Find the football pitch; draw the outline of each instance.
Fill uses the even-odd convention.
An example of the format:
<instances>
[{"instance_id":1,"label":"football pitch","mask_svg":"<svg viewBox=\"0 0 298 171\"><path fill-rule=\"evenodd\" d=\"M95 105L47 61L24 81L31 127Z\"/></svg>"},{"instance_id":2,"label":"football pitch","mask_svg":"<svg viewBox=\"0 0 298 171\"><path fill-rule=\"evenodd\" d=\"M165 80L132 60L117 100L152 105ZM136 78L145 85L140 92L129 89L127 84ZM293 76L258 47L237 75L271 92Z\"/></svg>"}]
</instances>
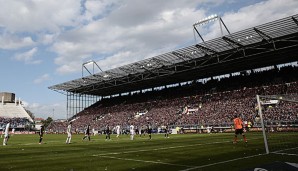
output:
<instances>
[{"instance_id":1,"label":"football pitch","mask_svg":"<svg viewBox=\"0 0 298 171\"><path fill-rule=\"evenodd\" d=\"M137 134L132 142L128 135L121 135L118 140L113 134L110 141L105 141L105 135L91 136L91 141L82 141L83 135L73 135L71 144L65 144L66 134L48 134L44 135L43 144L38 144L39 135L13 135L9 140L7 146L0 146L0 170L17 170L21 171L28 170L44 171L49 170L74 171L86 170L123 171L129 170L152 171L185 171L192 170L197 171L232 170L247 170L259 166L272 163L276 161L285 162L298 163L297 146L290 151L295 155L275 154L266 154L262 134L260 133L247 133L248 144L246 145L242 140L235 144L232 143L234 133L220 133L216 134L188 134L170 135L170 138L164 138L164 134L153 134L153 139L148 141L148 136L139 137ZM297 145L297 133L291 133L291 140L294 145ZM283 138L277 139L271 144L279 146Z\"/></svg>"}]
</instances>

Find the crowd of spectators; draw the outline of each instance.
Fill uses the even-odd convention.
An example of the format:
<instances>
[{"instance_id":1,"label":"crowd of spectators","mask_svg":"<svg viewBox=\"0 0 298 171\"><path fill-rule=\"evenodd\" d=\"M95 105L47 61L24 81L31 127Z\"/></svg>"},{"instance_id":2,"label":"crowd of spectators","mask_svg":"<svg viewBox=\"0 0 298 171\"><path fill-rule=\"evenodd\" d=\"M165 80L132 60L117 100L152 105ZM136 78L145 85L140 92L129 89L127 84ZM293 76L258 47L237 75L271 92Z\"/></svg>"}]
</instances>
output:
<instances>
[{"instance_id":1,"label":"crowd of spectators","mask_svg":"<svg viewBox=\"0 0 298 171\"><path fill-rule=\"evenodd\" d=\"M25 128L26 125L30 123L28 119L26 118L19 118L13 117L15 118L10 118L0 117L0 128L4 128L8 122L9 124L10 122L10 127L13 128Z\"/></svg>"},{"instance_id":2,"label":"crowd of spectators","mask_svg":"<svg viewBox=\"0 0 298 171\"><path fill-rule=\"evenodd\" d=\"M280 69L276 68L266 71L254 71L241 73L235 76L231 76L218 79L212 79L203 83L201 82L195 82L182 86L132 95L127 97L117 97L109 99L104 99L78 113L72 119L74 130L83 130L88 123L93 129L100 130L108 125L112 128L120 124L123 128L127 128L131 123L137 127L141 127L149 123L154 127L158 127L166 125L182 125L217 126L228 126L232 124L232 119L235 114L240 114L243 119L254 123L257 114L257 106L256 95L297 94L298 90L298 76L297 67L293 66L288 66ZM268 121L298 121L298 104L284 101L280 101L279 103L270 105L264 109L264 119ZM48 129L65 130L67 124L52 123ZM196 109L191 113L184 110ZM137 114L142 112L142 116Z\"/></svg>"},{"instance_id":3,"label":"crowd of spectators","mask_svg":"<svg viewBox=\"0 0 298 171\"><path fill-rule=\"evenodd\" d=\"M48 125L47 130L48 132L55 133L65 133L66 131L66 130L68 123L65 121L53 121Z\"/></svg>"}]
</instances>

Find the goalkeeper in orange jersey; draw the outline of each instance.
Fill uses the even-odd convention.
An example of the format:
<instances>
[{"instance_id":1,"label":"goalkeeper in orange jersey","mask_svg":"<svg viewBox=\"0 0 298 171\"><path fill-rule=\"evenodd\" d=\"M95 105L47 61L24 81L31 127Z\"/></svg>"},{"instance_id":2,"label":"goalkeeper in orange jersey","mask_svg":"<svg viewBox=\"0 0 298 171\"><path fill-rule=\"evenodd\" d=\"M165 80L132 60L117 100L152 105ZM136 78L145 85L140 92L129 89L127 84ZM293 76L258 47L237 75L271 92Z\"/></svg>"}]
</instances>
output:
<instances>
[{"instance_id":1,"label":"goalkeeper in orange jersey","mask_svg":"<svg viewBox=\"0 0 298 171\"><path fill-rule=\"evenodd\" d=\"M247 143L246 137L243 131L243 122L240 117L239 117L236 115L235 114L233 121L234 122L235 134L234 140L233 142L234 144L237 143L237 138L238 134L241 134L243 137L244 142Z\"/></svg>"}]
</instances>

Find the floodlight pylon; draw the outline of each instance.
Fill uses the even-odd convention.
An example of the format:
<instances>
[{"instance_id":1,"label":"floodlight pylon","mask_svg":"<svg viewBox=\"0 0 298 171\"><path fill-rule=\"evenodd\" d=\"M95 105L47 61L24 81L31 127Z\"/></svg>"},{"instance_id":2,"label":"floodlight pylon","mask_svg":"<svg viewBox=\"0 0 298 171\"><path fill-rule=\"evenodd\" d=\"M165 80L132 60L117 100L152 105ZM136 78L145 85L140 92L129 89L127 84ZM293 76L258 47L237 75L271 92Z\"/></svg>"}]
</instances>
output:
<instances>
[{"instance_id":1,"label":"floodlight pylon","mask_svg":"<svg viewBox=\"0 0 298 171\"><path fill-rule=\"evenodd\" d=\"M95 61L91 60L88 61L83 63L82 66L82 79L84 76L84 69L91 75L96 74L94 73L95 71L95 65L102 73L103 71ZM86 66L87 65L91 64L92 64L92 74Z\"/></svg>"},{"instance_id":2,"label":"floodlight pylon","mask_svg":"<svg viewBox=\"0 0 298 171\"><path fill-rule=\"evenodd\" d=\"M223 36L223 30L222 25L223 25L228 33L229 35L230 33L230 32L220 16L219 16L215 14L211 15L205 18L200 20L193 24L193 28L195 43L196 41L196 36L195 34L196 32L201 39L203 43L204 42L205 44L205 41L202 36L199 32L197 28L197 26L202 26L214 21L219 21L220 30L221 32L221 36Z\"/></svg>"}]
</instances>

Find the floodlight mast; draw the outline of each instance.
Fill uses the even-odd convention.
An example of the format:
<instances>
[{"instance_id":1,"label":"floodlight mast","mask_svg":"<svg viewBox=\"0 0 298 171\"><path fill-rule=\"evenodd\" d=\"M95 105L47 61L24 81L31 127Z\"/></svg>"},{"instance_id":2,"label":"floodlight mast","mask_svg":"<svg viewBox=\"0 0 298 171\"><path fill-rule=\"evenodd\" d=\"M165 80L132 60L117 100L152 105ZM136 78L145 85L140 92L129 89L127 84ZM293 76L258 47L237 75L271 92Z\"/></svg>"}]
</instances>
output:
<instances>
[{"instance_id":1,"label":"floodlight mast","mask_svg":"<svg viewBox=\"0 0 298 171\"><path fill-rule=\"evenodd\" d=\"M209 23L209 22L218 20L219 16L218 17L215 13L214 15L209 16L201 20L200 20L193 24L194 28L196 25L203 25Z\"/></svg>"},{"instance_id":2,"label":"floodlight mast","mask_svg":"<svg viewBox=\"0 0 298 171\"><path fill-rule=\"evenodd\" d=\"M205 43L205 41L202 36L197 29L197 26L202 26L214 21L218 20L219 22L221 34L222 37L223 35L223 31L222 26L223 24L225 28L228 33L230 34L229 30L228 29L222 19L218 15L214 14L212 15L211 15L205 18L200 20L193 24L193 28L195 41L196 43L196 39L195 32L196 32L204 43Z\"/></svg>"},{"instance_id":3,"label":"floodlight mast","mask_svg":"<svg viewBox=\"0 0 298 171\"><path fill-rule=\"evenodd\" d=\"M82 66L82 79L84 77L83 72L85 67L85 70L91 75L93 75L95 71L94 67L95 69L95 65L99 70L103 72L103 71L95 61L91 60L88 61L83 63ZM89 70L86 66L86 65L90 65L88 64L92 64L92 74Z\"/></svg>"}]
</instances>

